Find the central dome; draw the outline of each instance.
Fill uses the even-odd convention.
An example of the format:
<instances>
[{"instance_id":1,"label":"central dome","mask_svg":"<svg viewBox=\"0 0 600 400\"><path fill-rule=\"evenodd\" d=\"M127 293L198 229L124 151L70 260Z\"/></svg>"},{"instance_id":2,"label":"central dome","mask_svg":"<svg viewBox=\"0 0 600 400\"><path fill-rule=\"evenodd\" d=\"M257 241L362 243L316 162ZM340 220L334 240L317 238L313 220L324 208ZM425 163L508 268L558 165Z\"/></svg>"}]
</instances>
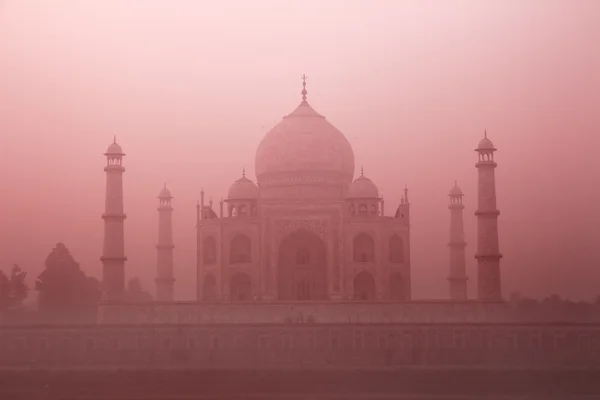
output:
<instances>
[{"instance_id":1,"label":"central dome","mask_svg":"<svg viewBox=\"0 0 600 400\"><path fill-rule=\"evenodd\" d=\"M331 186L346 188L352 180L354 173L354 155L350 144L344 135L321 115L317 112L304 100L300 105L267 133L259 145L256 153L255 166L258 184L261 189L272 187L308 185Z\"/></svg>"}]
</instances>

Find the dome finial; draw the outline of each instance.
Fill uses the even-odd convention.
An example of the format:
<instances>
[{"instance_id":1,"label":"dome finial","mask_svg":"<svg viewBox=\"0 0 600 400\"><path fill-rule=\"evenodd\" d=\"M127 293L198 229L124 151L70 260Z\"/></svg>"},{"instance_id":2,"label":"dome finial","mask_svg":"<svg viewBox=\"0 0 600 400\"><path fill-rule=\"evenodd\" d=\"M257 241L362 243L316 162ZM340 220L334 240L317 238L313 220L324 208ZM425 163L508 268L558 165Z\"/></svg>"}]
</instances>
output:
<instances>
[{"instance_id":1,"label":"dome finial","mask_svg":"<svg viewBox=\"0 0 600 400\"><path fill-rule=\"evenodd\" d=\"M113 143L116 143L116 134L114 134L113 139Z\"/></svg>"},{"instance_id":2,"label":"dome finial","mask_svg":"<svg viewBox=\"0 0 600 400\"><path fill-rule=\"evenodd\" d=\"M305 74L303 74L301 78L302 79L302 83L303 89L301 93L302 95L302 99L303 103L306 103L307 94L306 85L306 80L307 78Z\"/></svg>"},{"instance_id":3,"label":"dome finial","mask_svg":"<svg viewBox=\"0 0 600 400\"><path fill-rule=\"evenodd\" d=\"M364 168L365 167L361 166L361 176L364 176Z\"/></svg>"},{"instance_id":4,"label":"dome finial","mask_svg":"<svg viewBox=\"0 0 600 400\"><path fill-rule=\"evenodd\" d=\"M487 138L487 131L485 128L484 133L484 138Z\"/></svg>"},{"instance_id":5,"label":"dome finial","mask_svg":"<svg viewBox=\"0 0 600 400\"><path fill-rule=\"evenodd\" d=\"M455 187L457 187L457 180L455 180Z\"/></svg>"},{"instance_id":6,"label":"dome finial","mask_svg":"<svg viewBox=\"0 0 600 400\"><path fill-rule=\"evenodd\" d=\"M243 167L243 172L242 177L246 177L245 167Z\"/></svg>"}]
</instances>

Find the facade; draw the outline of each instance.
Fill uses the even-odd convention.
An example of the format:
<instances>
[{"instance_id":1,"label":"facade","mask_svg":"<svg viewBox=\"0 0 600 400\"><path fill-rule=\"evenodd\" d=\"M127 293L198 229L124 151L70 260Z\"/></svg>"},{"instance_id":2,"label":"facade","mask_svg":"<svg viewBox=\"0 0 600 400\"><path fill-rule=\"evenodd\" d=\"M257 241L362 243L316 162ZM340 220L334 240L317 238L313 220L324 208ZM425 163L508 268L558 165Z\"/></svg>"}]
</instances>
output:
<instances>
[{"instance_id":1,"label":"facade","mask_svg":"<svg viewBox=\"0 0 600 400\"><path fill-rule=\"evenodd\" d=\"M376 184L364 175L364 171L355 179L354 153L346 137L323 116L313 109L307 101L306 80L303 79L302 102L267 133L258 146L255 159L256 184L244 173L230 187L226 198L215 207L212 200L206 203L203 190L197 208L197 302L242 301L362 301L383 301L402 302L411 301L410 204L406 187L393 215L386 216L383 199ZM478 168L478 241L476 257L478 261L477 299L481 301L502 301L495 182L494 146L485 133L476 150L479 154ZM107 195L106 199L103 283L106 301L117 302L124 297L124 257L123 152L115 140L106 153ZM174 280L171 193L165 186L159 196L159 242L157 246L157 300L172 301ZM462 193L456 185L450 193L451 223L449 292L451 301L467 300Z\"/></svg>"},{"instance_id":2,"label":"facade","mask_svg":"<svg viewBox=\"0 0 600 400\"><path fill-rule=\"evenodd\" d=\"M198 301L237 301L258 300L296 301L385 300L406 301L411 298L410 271L410 210L407 195L401 200L394 216L384 216L383 201L376 185L362 173L354 180L354 154L346 137L308 104L304 87L302 103L263 137L256 154L257 185L244 174L230 186L227 197L216 211L211 203L205 205L203 194L198 214L197 235Z\"/></svg>"},{"instance_id":3,"label":"facade","mask_svg":"<svg viewBox=\"0 0 600 400\"><path fill-rule=\"evenodd\" d=\"M203 190L197 209L197 301L173 302L174 279L171 192L165 187L159 195L159 222L157 252L157 302L129 303L124 301L125 265L123 194L123 151L116 141L107 150L107 183L103 269L104 301L99 305L97 325L0 326L0 368L35 371L39 368L119 371L111 379L119 376L124 369L177 370L180 379L185 368L212 374L202 385L241 371L297 369L319 370L319 378L330 378L329 394L360 377L356 375L341 384L334 379L339 371L374 369L379 383L397 382L400 375L383 373L409 366L441 367L448 383L455 382L448 369L471 368L466 377L481 369L566 368L561 376L568 376L570 366L600 368L600 316L594 308L552 310L515 306L502 302L495 181L494 147L486 134L478 147L478 273L477 300L467 300L462 192L456 185L450 192L449 301L412 301L410 279L410 204L406 188L392 216L385 216L384 203L377 186L361 172L355 180L354 154L344 135L308 104L304 86L302 103L263 137L256 154L256 184L243 173L217 207L205 202ZM266 393L281 386L280 380L263 381ZM113 386L119 398L131 385ZM224 385L205 393L222 394ZM67 384L89 384L85 377ZM324 393L317 383L314 393ZM188 380L199 383L198 374Z\"/></svg>"}]
</instances>

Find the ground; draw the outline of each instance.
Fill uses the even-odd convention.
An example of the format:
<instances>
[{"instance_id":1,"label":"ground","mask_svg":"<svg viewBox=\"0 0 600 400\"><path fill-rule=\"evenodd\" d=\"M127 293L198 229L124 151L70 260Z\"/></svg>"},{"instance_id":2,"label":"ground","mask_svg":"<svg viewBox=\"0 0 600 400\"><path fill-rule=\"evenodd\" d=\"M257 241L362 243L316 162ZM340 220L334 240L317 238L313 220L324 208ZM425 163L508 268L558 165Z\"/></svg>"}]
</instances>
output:
<instances>
[{"instance_id":1,"label":"ground","mask_svg":"<svg viewBox=\"0 0 600 400\"><path fill-rule=\"evenodd\" d=\"M406 400L577 400L600 398L600 370L550 370L422 369L411 368L405 369L373 371L341 370L304 371L300 370L224 371L180 371L169 370L137 371L42 371L0 372L0 400L60 399L85 400L133 400L250 399L255 400L296 399L361 400L365 399Z\"/></svg>"}]
</instances>

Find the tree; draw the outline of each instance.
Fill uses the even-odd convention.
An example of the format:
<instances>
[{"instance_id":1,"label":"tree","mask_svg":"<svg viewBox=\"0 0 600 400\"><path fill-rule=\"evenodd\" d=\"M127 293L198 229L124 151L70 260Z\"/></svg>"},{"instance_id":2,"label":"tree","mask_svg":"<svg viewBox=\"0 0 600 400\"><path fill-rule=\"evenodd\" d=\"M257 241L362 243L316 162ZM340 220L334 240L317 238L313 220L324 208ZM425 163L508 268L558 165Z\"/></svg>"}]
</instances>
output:
<instances>
[{"instance_id":1,"label":"tree","mask_svg":"<svg viewBox=\"0 0 600 400\"><path fill-rule=\"evenodd\" d=\"M84 299L83 297L83 302L91 306L96 305L100 302L102 295L100 282L97 278L93 277L86 277L85 288L83 291Z\"/></svg>"},{"instance_id":2,"label":"tree","mask_svg":"<svg viewBox=\"0 0 600 400\"><path fill-rule=\"evenodd\" d=\"M127 295L128 301L135 302L149 302L153 301L153 296L147 291L143 287L139 278L137 277L133 277L128 281L127 288Z\"/></svg>"},{"instance_id":3,"label":"tree","mask_svg":"<svg viewBox=\"0 0 600 400\"><path fill-rule=\"evenodd\" d=\"M40 274L36 283L36 288L39 292L38 304L40 312L65 316L89 314L93 313L100 298L100 294L98 281L94 278L87 277L64 244L58 243L46 259L45 264L45 270Z\"/></svg>"},{"instance_id":4,"label":"tree","mask_svg":"<svg viewBox=\"0 0 600 400\"><path fill-rule=\"evenodd\" d=\"M8 276L2 271L0 271L0 311L13 307L22 303L22 302L27 296L28 292L28 288L25 282L26 274L18 265L14 265L11 270L10 276Z\"/></svg>"}]
</instances>

